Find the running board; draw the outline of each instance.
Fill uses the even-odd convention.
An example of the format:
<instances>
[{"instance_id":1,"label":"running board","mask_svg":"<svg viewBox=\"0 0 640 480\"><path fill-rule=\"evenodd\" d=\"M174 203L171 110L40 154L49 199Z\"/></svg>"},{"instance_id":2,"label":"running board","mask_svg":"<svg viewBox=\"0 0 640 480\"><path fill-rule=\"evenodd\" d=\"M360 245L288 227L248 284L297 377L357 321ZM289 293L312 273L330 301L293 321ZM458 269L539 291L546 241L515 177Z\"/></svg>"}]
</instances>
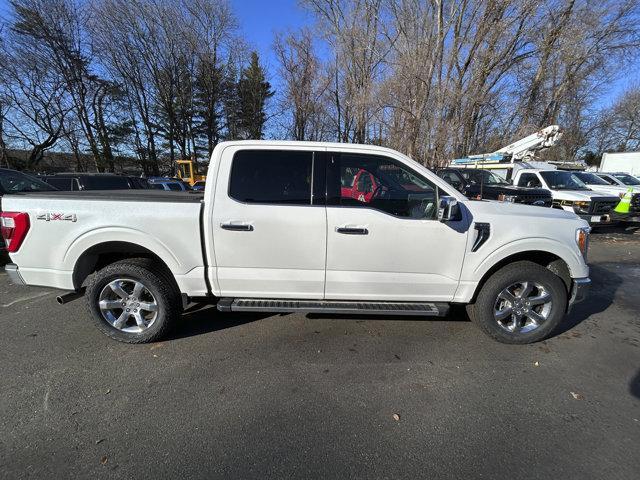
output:
<instances>
[{"instance_id":1,"label":"running board","mask_svg":"<svg viewBox=\"0 0 640 480\"><path fill-rule=\"evenodd\" d=\"M370 302L348 301L308 300L262 299L240 298L221 298L217 304L217 310L225 312L270 312L283 313L298 312L344 314L396 315L429 316L446 316L449 309L449 303L415 302Z\"/></svg>"}]
</instances>

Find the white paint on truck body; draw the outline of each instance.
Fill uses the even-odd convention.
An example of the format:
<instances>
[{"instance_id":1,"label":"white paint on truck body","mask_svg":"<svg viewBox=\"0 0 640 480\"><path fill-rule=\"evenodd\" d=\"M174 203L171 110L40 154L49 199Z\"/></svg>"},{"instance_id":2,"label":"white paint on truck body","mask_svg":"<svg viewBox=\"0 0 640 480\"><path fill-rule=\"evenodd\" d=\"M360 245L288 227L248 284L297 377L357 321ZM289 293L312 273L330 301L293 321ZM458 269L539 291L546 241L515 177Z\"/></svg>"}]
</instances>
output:
<instances>
[{"instance_id":1,"label":"white paint on truck body","mask_svg":"<svg viewBox=\"0 0 640 480\"><path fill-rule=\"evenodd\" d=\"M182 293L193 296L319 299L470 302L482 277L494 266L511 255L531 251L552 253L565 261L573 279L588 277L588 268L576 243L576 230L588 225L574 214L555 209L500 202L469 200L433 173L400 153L378 146L303 142L244 141L220 143L215 149L210 162L203 203L141 202L103 199L82 201L77 197L57 198L53 195L39 199L25 195L8 196L3 199L3 209L29 213L31 228L19 251L10 255L27 284L74 289L73 272L79 258L87 249L105 242L128 242L141 246L159 256L174 276ZM273 205L241 203L229 196L229 176L234 155L244 149L356 153L388 157L403 165L417 177L437 187L441 195L455 197L463 213L460 220L444 223L434 219L400 218L369 207ZM477 252L471 252L476 236L474 223L490 223L491 236ZM36 220L37 215L52 211L76 214L77 222L49 222ZM344 225L367 228L369 235L339 235L335 230ZM230 223L251 225L251 231L225 230L222 226ZM201 207L204 237L201 239Z\"/></svg>"}]
</instances>

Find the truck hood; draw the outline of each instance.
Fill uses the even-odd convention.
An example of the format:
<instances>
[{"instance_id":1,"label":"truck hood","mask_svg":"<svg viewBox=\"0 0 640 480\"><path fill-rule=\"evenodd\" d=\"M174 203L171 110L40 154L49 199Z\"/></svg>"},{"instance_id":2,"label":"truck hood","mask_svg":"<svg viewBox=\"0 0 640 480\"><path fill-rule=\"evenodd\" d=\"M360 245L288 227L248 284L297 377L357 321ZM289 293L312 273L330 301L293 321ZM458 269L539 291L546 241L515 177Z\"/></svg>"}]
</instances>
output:
<instances>
[{"instance_id":1,"label":"truck hood","mask_svg":"<svg viewBox=\"0 0 640 480\"><path fill-rule=\"evenodd\" d=\"M523 217L530 217L551 219L560 220L558 219L579 220L579 217L574 213L560 209L513 203L489 200L483 201L473 201L465 202L465 204L474 216L480 218L485 215L513 216L515 218L519 218L521 222Z\"/></svg>"},{"instance_id":2,"label":"truck hood","mask_svg":"<svg viewBox=\"0 0 640 480\"><path fill-rule=\"evenodd\" d=\"M590 201L596 197L611 196L618 197L618 194L612 195L608 195L601 192L596 191L592 190L551 190L554 200L584 201Z\"/></svg>"},{"instance_id":3,"label":"truck hood","mask_svg":"<svg viewBox=\"0 0 640 480\"><path fill-rule=\"evenodd\" d=\"M482 189L486 192L492 192L497 194L512 195L536 195L550 197L550 193L548 190L539 188L530 188L511 185L484 185ZM475 193L480 191L480 185L474 185L468 189L471 190Z\"/></svg>"},{"instance_id":4,"label":"truck hood","mask_svg":"<svg viewBox=\"0 0 640 480\"><path fill-rule=\"evenodd\" d=\"M628 187L609 185L605 186L603 185L599 185L587 184L593 191L601 195L608 196L618 196L627 192Z\"/></svg>"}]
</instances>

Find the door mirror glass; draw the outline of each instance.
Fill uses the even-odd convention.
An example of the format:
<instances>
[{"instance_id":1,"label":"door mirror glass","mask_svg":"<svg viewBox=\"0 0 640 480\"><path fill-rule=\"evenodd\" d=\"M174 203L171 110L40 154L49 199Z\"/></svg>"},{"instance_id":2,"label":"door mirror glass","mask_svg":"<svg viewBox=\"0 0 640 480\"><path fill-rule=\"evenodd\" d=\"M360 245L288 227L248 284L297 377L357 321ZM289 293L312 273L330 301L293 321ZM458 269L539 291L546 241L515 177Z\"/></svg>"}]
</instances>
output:
<instances>
[{"instance_id":1,"label":"door mirror glass","mask_svg":"<svg viewBox=\"0 0 640 480\"><path fill-rule=\"evenodd\" d=\"M447 222L453 220L457 220L459 217L459 207L458 202L455 198L448 196L444 196L439 199L438 218L439 222Z\"/></svg>"}]
</instances>

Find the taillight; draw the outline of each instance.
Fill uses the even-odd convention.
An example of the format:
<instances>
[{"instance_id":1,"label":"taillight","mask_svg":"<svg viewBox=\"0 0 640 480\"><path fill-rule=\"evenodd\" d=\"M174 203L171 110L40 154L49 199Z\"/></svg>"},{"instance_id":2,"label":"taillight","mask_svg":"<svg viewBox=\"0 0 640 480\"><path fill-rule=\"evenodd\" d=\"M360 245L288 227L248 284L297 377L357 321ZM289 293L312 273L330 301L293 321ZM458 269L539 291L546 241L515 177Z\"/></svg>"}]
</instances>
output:
<instances>
[{"instance_id":1,"label":"taillight","mask_svg":"<svg viewBox=\"0 0 640 480\"><path fill-rule=\"evenodd\" d=\"M8 253L12 253L17 252L21 245L30 227L29 217L27 213L17 212L0 212L0 232L2 237L5 241Z\"/></svg>"}]
</instances>

